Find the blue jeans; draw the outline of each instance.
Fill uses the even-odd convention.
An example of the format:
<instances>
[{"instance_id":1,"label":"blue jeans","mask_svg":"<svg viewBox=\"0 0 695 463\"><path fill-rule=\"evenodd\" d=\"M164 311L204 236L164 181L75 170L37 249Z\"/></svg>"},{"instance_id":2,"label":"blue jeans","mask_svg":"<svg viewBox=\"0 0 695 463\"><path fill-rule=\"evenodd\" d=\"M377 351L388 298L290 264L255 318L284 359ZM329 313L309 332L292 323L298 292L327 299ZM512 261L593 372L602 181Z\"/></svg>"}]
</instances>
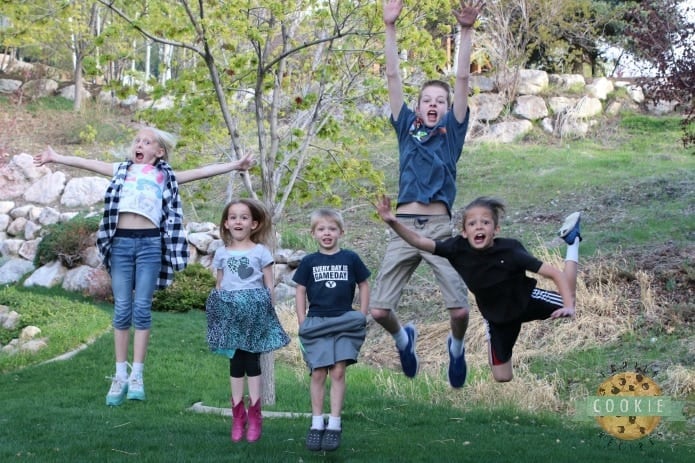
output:
<instances>
[{"instance_id":1,"label":"blue jeans","mask_svg":"<svg viewBox=\"0 0 695 463\"><path fill-rule=\"evenodd\" d=\"M111 253L111 269L112 289L114 300L114 307L113 328L120 330L128 330L133 324L137 330L148 330L151 326L151 305L158 278L161 265L161 237L113 237Z\"/></svg>"}]
</instances>

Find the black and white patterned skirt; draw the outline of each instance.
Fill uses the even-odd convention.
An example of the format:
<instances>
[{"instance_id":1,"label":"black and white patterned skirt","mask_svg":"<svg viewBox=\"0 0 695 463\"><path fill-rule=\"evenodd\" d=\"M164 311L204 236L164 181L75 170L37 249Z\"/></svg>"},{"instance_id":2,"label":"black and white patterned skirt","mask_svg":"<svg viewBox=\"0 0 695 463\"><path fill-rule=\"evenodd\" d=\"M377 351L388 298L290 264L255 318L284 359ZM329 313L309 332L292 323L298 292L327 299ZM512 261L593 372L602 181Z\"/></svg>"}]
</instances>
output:
<instances>
[{"instance_id":1,"label":"black and white patterned skirt","mask_svg":"<svg viewBox=\"0 0 695 463\"><path fill-rule=\"evenodd\" d=\"M236 350L240 349L254 353L263 353L273 351L287 345L291 341L279 321L271 300L270 293L267 288L258 288L233 291L217 290L212 290L206 302L207 328L207 342L212 352L232 358Z\"/></svg>"}]
</instances>

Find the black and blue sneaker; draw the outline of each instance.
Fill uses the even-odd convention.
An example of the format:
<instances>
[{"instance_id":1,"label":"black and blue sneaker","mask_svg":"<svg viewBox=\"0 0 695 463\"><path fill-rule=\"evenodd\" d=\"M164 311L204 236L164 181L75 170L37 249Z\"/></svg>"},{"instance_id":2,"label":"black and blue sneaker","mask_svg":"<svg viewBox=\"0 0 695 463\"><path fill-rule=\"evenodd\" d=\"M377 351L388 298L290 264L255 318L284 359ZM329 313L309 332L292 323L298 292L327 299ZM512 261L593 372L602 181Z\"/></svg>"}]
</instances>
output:
<instances>
[{"instance_id":1,"label":"black and blue sneaker","mask_svg":"<svg viewBox=\"0 0 695 463\"><path fill-rule=\"evenodd\" d=\"M564 222L559 231L559 235L566 243L570 245L574 244L576 237L582 242L582 238L580 232L580 220L581 212L574 212L565 218Z\"/></svg>"},{"instance_id":2,"label":"black and blue sneaker","mask_svg":"<svg viewBox=\"0 0 695 463\"><path fill-rule=\"evenodd\" d=\"M404 350L398 350L402 368L405 375L410 378L415 377L419 369L419 360L415 350L417 335L417 331L415 327L411 322L403 327L406 332L408 337L408 344Z\"/></svg>"},{"instance_id":3,"label":"black and blue sneaker","mask_svg":"<svg viewBox=\"0 0 695 463\"><path fill-rule=\"evenodd\" d=\"M447 350L449 354L449 360L448 377L450 384L453 388L462 388L465 382L467 374L467 365L465 359L465 348L462 352L460 356L454 356L451 351L452 338L450 334L447 340Z\"/></svg>"}]
</instances>

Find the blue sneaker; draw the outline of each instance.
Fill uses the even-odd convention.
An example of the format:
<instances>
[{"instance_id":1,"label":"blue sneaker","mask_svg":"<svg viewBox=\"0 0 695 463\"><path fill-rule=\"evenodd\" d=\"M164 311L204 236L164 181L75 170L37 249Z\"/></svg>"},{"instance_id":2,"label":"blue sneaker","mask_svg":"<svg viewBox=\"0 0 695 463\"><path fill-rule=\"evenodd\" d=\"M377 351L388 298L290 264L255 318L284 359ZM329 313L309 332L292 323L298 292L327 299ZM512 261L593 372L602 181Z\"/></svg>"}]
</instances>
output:
<instances>
[{"instance_id":1,"label":"blue sneaker","mask_svg":"<svg viewBox=\"0 0 695 463\"><path fill-rule=\"evenodd\" d=\"M124 401L126 397L128 390L128 384L127 380L122 380L114 376L112 380L111 386L108 393L106 397L106 405L111 406L117 406L121 405Z\"/></svg>"},{"instance_id":2,"label":"blue sneaker","mask_svg":"<svg viewBox=\"0 0 695 463\"><path fill-rule=\"evenodd\" d=\"M450 334L447 340L447 350L449 354L449 359L450 359L448 371L448 377L450 384L453 388L461 388L465 382L467 374L467 365L465 359L465 348L460 356L456 357L451 353L451 347L452 339Z\"/></svg>"},{"instance_id":3,"label":"blue sneaker","mask_svg":"<svg viewBox=\"0 0 695 463\"><path fill-rule=\"evenodd\" d=\"M417 331L415 327L411 322L403 327L408 336L408 346L403 350L399 350L400 361L403 371L406 376L411 378L415 376L419 369L419 360L417 354L416 356L415 348L417 337Z\"/></svg>"},{"instance_id":4,"label":"blue sneaker","mask_svg":"<svg viewBox=\"0 0 695 463\"><path fill-rule=\"evenodd\" d=\"M575 239L578 238L582 242L582 238L580 234L580 212L574 212L565 218L565 220L559 231L559 235L566 243L570 245L574 244Z\"/></svg>"}]
</instances>

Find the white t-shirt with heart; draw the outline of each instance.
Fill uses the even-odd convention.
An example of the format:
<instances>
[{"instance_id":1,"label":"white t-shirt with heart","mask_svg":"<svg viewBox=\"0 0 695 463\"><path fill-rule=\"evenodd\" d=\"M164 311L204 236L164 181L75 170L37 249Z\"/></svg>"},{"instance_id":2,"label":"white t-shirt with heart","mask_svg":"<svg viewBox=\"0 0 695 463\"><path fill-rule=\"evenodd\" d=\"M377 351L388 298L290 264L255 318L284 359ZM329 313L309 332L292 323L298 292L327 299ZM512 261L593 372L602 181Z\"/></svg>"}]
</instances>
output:
<instances>
[{"instance_id":1,"label":"white t-shirt with heart","mask_svg":"<svg viewBox=\"0 0 695 463\"><path fill-rule=\"evenodd\" d=\"M273 264L273 257L268 248L261 244L258 244L250 249L241 251L228 249L225 247L218 248L215 252L213 260L213 269L223 271L223 277L221 282L220 289L228 291L263 288L264 287L263 276L263 268Z\"/></svg>"}]
</instances>

